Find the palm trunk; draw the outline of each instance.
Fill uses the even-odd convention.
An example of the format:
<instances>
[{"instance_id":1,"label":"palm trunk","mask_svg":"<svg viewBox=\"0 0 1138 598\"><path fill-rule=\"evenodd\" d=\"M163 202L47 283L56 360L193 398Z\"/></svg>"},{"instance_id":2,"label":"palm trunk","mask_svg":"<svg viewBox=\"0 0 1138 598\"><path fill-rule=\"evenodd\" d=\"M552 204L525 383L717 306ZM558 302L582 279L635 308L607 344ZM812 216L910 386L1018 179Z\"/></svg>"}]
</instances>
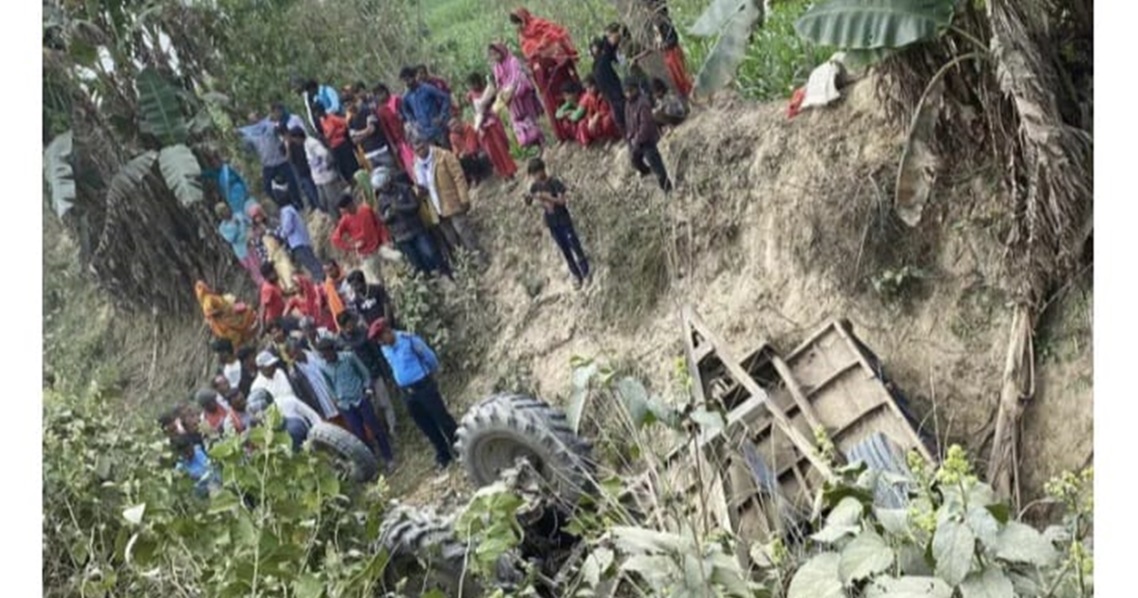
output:
<instances>
[{"instance_id":1,"label":"palm trunk","mask_svg":"<svg viewBox=\"0 0 1138 598\"><path fill-rule=\"evenodd\" d=\"M997 78L1001 91L1010 99L1019 124L1019 137L1009 142L1013 163L1007 178L1016 219L1009 239L1008 270L1011 274L1016 305L1014 310L988 474L990 482L1001 496L1019 502L1018 463L1020 417L1034 393L1034 353L1032 345L1034 318L1047 293L1075 272L1092 215L1092 173L1089 167L1094 143L1088 133L1065 124L1055 90L1062 88L1055 49L1046 44L1045 7L1042 2L990 0L987 4L992 33L991 53L997 68Z\"/></svg>"}]
</instances>

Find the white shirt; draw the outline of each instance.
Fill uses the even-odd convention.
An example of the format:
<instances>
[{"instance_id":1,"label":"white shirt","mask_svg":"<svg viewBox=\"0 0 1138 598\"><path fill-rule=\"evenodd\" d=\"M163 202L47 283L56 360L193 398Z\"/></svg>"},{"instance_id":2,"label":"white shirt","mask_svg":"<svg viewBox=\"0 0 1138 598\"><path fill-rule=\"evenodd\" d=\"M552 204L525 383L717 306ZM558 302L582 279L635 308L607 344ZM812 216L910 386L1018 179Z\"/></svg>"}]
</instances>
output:
<instances>
[{"instance_id":1,"label":"white shirt","mask_svg":"<svg viewBox=\"0 0 1138 598\"><path fill-rule=\"evenodd\" d=\"M297 418L305 420L310 427L323 420L312 408L302 402L295 394L286 372L278 367L271 380L265 377L263 373L259 373L251 386L251 391L258 389L264 389L273 399L283 418Z\"/></svg>"},{"instance_id":2,"label":"white shirt","mask_svg":"<svg viewBox=\"0 0 1138 598\"><path fill-rule=\"evenodd\" d=\"M222 368L222 373L227 380L231 388L237 388L240 384L242 373L242 368L240 360L235 360L233 363L225 364Z\"/></svg>"},{"instance_id":3,"label":"white shirt","mask_svg":"<svg viewBox=\"0 0 1138 598\"><path fill-rule=\"evenodd\" d=\"M307 137L304 142L305 155L311 170L313 182L318 185L323 185L333 183L338 175L331 153L318 140L312 137Z\"/></svg>"},{"instance_id":4,"label":"white shirt","mask_svg":"<svg viewBox=\"0 0 1138 598\"><path fill-rule=\"evenodd\" d=\"M437 214L441 214L441 206L435 181L435 177L433 176L435 156L435 151L432 146L426 159L416 156L414 167L418 184L424 187L428 190L431 202Z\"/></svg>"}]
</instances>

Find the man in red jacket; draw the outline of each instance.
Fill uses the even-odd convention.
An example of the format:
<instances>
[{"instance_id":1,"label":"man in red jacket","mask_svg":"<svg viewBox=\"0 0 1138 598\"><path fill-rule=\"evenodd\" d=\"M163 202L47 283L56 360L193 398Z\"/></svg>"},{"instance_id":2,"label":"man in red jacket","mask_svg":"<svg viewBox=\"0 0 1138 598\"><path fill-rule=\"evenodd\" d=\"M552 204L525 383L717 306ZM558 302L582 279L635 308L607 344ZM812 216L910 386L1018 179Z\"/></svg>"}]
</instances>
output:
<instances>
[{"instance_id":1,"label":"man in red jacket","mask_svg":"<svg viewBox=\"0 0 1138 598\"><path fill-rule=\"evenodd\" d=\"M344 194L339 203L341 217L331 237L332 244L340 250L357 256L360 261L360 268L371 283L378 284L382 283L381 272L381 249L392 242L385 226L379 219L371 207L365 204L359 205L350 194Z\"/></svg>"}]
</instances>

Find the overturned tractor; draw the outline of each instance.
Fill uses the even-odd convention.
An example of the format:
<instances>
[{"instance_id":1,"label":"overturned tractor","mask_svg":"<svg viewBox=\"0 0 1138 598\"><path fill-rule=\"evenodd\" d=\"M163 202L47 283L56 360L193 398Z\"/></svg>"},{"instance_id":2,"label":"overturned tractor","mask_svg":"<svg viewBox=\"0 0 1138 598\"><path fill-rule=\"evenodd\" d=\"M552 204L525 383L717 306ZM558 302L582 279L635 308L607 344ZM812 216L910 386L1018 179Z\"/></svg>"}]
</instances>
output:
<instances>
[{"instance_id":1,"label":"overturned tractor","mask_svg":"<svg viewBox=\"0 0 1138 598\"><path fill-rule=\"evenodd\" d=\"M835 480L834 463L864 463L868 469L890 474L879 478L874 502L893 509L908 501L906 454L914 451L931 463L935 450L909 410L908 401L886 375L878 358L856 337L848 321L832 320L785 356L765 340L741 359L690 309L684 312L686 360L693 377L692 404L721 412L726 424L715 432L696 435L666 456L664 471L655 473L672 496L679 495L683 509L661 509L660 484L637 483L639 471L620 472L630 483L621 501L648 524L675 530L692 521L730 532L744 546L779 538L787 542L799 542L809 530L813 504L824 483ZM592 502L579 500L597 491L590 443L576 434L562 411L537 398L511 394L491 396L471 408L462 420L457 448L469 479L478 489L504 479L513 490L527 494L526 508L518 512L519 523L525 534L520 545L499 564L497 580L473 580L461 566L469 548L457 539L450 519L426 511L396 509L383 527L381 542L392 557L384 578L386 592L394 591L397 584L412 595L435 589L449 596L478 596L489 586L507 587L522 578L523 562L537 572L539 589L548 596L559 595L559 583L583 561L582 546L562 528L574 508L590 508ZM744 549L736 555L744 569L756 567ZM820 438L832 447L824 456L818 447Z\"/></svg>"}]
</instances>

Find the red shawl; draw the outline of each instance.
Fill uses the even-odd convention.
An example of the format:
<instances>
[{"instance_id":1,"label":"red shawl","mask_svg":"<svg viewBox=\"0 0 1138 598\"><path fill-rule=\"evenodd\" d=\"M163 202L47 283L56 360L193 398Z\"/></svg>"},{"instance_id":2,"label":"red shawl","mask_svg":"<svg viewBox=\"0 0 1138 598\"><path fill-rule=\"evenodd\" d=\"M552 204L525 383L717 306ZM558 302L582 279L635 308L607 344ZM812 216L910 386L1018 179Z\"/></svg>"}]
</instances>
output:
<instances>
[{"instance_id":1,"label":"red shawl","mask_svg":"<svg viewBox=\"0 0 1138 598\"><path fill-rule=\"evenodd\" d=\"M522 21L522 27L519 33L521 51L524 57L531 63L538 55L554 56L565 55L575 59L577 55L568 32L562 27L550 21L534 17L526 8L519 8L513 14Z\"/></svg>"}]
</instances>

